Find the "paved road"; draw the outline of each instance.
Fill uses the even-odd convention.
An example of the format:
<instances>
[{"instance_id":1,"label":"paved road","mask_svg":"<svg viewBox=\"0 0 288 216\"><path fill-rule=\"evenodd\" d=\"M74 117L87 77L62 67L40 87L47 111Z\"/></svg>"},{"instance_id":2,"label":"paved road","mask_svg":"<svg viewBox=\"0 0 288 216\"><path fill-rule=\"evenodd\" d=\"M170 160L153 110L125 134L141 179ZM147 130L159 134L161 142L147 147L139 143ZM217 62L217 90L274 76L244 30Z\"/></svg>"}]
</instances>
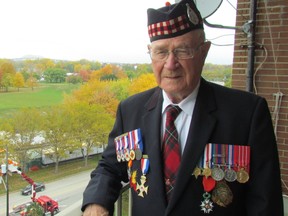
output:
<instances>
[{"instance_id":1,"label":"paved road","mask_svg":"<svg viewBox=\"0 0 288 216\"><path fill-rule=\"evenodd\" d=\"M54 199L58 201L59 203L60 212L66 208L78 202L82 199L82 194L90 178L90 171L85 171L66 178L49 183L46 184L46 190L42 192L37 192L37 196L43 195L47 195ZM18 192L10 193L9 198L9 203L10 211L12 211L13 206L22 204L31 200L30 196L22 196L19 191ZM2 195L4 196L0 196L0 216L6 216L6 195ZM1 185L3 187L2 183Z\"/></svg>"}]
</instances>

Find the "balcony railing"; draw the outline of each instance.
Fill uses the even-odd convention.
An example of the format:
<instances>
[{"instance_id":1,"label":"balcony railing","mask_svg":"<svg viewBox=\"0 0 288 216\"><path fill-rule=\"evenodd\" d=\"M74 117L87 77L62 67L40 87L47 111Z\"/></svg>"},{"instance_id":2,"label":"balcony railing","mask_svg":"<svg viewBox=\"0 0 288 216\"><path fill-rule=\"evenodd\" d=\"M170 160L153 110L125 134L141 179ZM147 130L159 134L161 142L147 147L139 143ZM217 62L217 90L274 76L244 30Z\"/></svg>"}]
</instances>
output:
<instances>
[{"instance_id":1,"label":"balcony railing","mask_svg":"<svg viewBox=\"0 0 288 216\"><path fill-rule=\"evenodd\" d=\"M132 204L131 191L130 186L131 185L127 184L121 189L120 194L120 195L116 203L115 204L115 209L114 216L132 216ZM127 198L128 196L128 201L127 206L123 206L123 199ZM122 213L125 212L126 212L126 214Z\"/></svg>"}]
</instances>

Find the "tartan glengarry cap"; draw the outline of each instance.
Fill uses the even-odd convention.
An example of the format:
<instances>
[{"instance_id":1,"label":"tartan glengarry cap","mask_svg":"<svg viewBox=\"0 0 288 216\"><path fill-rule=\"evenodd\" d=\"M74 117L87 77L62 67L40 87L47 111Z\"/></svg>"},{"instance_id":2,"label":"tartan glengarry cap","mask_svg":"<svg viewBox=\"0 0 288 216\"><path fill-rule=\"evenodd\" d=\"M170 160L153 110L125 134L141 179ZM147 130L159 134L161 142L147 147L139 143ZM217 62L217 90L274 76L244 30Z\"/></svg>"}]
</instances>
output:
<instances>
[{"instance_id":1,"label":"tartan glengarry cap","mask_svg":"<svg viewBox=\"0 0 288 216\"><path fill-rule=\"evenodd\" d=\"M197 29L203 29L203 20L193 0L183 0L178 3L166 6L158 9L154 9L150 8L147 10L148 20L148 32L151 42L161 39L176 37Z\"/></svg>"}]
</instances>

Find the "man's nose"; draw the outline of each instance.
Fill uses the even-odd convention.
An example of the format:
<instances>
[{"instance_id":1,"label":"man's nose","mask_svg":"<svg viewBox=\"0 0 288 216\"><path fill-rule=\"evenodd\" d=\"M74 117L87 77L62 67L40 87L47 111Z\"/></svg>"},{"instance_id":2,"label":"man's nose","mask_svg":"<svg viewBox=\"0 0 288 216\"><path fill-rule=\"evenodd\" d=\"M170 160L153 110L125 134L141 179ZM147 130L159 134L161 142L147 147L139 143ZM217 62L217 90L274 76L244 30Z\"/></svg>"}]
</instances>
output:
<instances>
[{"instance_id":1,"label":"man's nose","mask_svg":"<svg viewBox=\"0 0 288 216\"><path fill-rule=\"evenodd\" d=\"M165 67L170 70L175 70L179 65L178 59L177 58L173 52L169 52L168 56L165 62Z\"/></svg>"}]
</instances>

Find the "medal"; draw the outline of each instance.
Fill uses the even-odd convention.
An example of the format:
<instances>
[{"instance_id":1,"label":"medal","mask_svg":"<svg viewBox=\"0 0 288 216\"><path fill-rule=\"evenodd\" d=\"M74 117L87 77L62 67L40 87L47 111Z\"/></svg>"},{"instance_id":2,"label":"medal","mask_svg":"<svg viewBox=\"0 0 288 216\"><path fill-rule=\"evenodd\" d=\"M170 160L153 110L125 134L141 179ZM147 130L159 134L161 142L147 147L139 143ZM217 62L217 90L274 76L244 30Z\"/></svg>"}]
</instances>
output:
<instances>
[{"instance_id":1,"label":"medal","mask_svg":"<svg viewBox=\"0 0 288 216\"><path fill-rule=\"evenodd\" d=\"M146 176L145 176L147 173L149 169L150 163L148 158L142 158L141 161L141 167L142 175L140 179L140 184L137 183L136 191L139 191L138 196L143 197L145 192L147 196L148 190L148 186L145 186L146 180Z\"/></svg>"},{"instance_id":2,"label":"medal","mask_svg":"<svg viewBox=\"0 0 288 216\"><path fill-rule=\"evenodd\" d=\"M124 149L124 156L126 161L128 162L130 160L130 156L129 151L128 149Z\"/></svg>"},{"instance_id":3,"label":"medal","mask_svg":"<svg viewBox=\"0 0 288 216\"><path fill-rule=\"evenodd\" d=\"M209 192L214 189L216 182L212 177L205 178L207 177L203 176L202 182L204 189L205 193L203 195L203 199L204 199L201 203L200 208L201 206L201 211L203 211L205 213L210 213L214 207L213 204L210 199L211 197L210 193Z\"/></svg>"},{"instance_id":4,"label":"medal","mask_svg":"<svg viewBox=\"0 0 288 216\"><path fill-rule=\"evenodd\" d=\"M117 157L117 161L120 162L121 162L121 157L120 152L116 152Z\"/></svg>"},{"instance_id":5,"label":"medal","mask_svg":"<svg viewBox=\"0 0 288 216\"><path fill-rule=\"evenodd\" d=\"M129 154L130 160L134 160L135 158L135 153L134 148L135 150L135 144L134 140L135 140L133 136L133 134L130 130L130 132L128 132L129 148Z\"/></svg>"},{"instance_id":6,"label":"medal","mask_svg":"<svg viewBox=\"0 0 288 216\"><path fill-rule=\"evenodd\" d=\"M237 173L237 181L240 183L245 183L249 180L249 176L248 172L246 172L244 168L241 168Z\"/></svg>"},{"instance_id":7,"label":"medal","mask_svg":"<svg viewBox=\"0 0 288 216\"><path fill-rule=\"evenodd\" d=\"M205 148L204 153L199 162L199 168L203 169L201 174L207 178L210 176L211 176L211 171L210 167L212 166L212 160L211 162L212 155L212 151L211 144L207 144ZM199 173L199 172L197 169L196 171Z\"/></svg>"},{"instance_id":8,"label":"medal","mask_svg":"<svg viewBox=\"0 0 288 216\"><path fill-rule=\"evenodd\" d=\"M229 182L233 182L237 179L237 175L235 170L230 168L230 167L226 169L225 172L225 180Z\"/></svg>"},{"instance_id":9,"label":"medal","mask_svg":"<svg viewBox=\"0 0 288 216\"><path fill-rule=\"evenodd\" d=\"M207 179L210 175L211 177L211 169L207 167L203 169L202 173L203 177L204 175Z\"/></svg>"},{"instance_id":10,"label":"medal","mask_svg":"<svg viewBox=\"0 0 288 216\"><path fill-rule=\"evenodd\" d=\"M201 211L203 211L205 213L209 213L213 210L213 206L214 207L212 202L210 200L211 195L208 193L207 193L203 194L203 196L204 200L201 203L200 208L201 206Z\"/></svg>"},{"instance_id":11,"label":"medal","mask_svg":"<svg viewBox=\"0 0 288 216\"><path fill-rule=\"evenodd\" d=\"M220 168L220 166L216 167L214 167L211 172L211 175L214 180L219 181L223 180L225 175L224 171Z\"/></svg>"},{"instance_id":12,"label":"medal","mask_svg":"<svg viewBox=\"0 0 288 216\"><path fill-rule=\"evenodd\" d=\"M136 158L137 160L141 160L142 156L143 149L143 145L141 133L140 129L139 128L134 130L116 137L114 140L117 158L117 162L134 160Z\"/></svg>"},{"instance_id":13,"label":"medal","mask_svg":"<svg viewBox=\"0 0 288 216\"><path fill-rule=\"evenodd\" d=\"M131 171L130 184L131 188L133 188L136 192L137 190L136 191L137 186L137 181L136 180L137 176L137 172L135 169L132 173Z\"/></svg>"},{"instance_id":14,"label":"medal","mask_svg":"<svg viewBox=\"0 0 288 216\"><path fill-rule=\"evenodd\" d=\"M147 196L148 190L148 186L145 187L146 179L145 175L142 175L140 180L141 184L136 183L138 184L137 185L136 190L139 191L138 196L143 197L144 197L144 193L146 193Z\"/></svg>"},{"instance_id":15,"label":"medal","mask_svg":"<svg viewBox=\"0 0 288 216\"><path fill-rule=\"evenodd\" d=\"M127 174L128 172L128 177L130 180L131 176L131 169L133 161L131 160L129 160L127 167L128 165Z\"/></svg>"},{"instance_id":16,"label":"medal","mask_svg":"<svg viewBox=\"0 0 288 216\"><path fill-rule=\"evenodd\" d=\"M221 169L221 165L223 166L225 163L225 145L215 144L213 144L212 149L213 159L213 163L214 165L212 170L211 173L212 178L216 180L216 181L220 181L224 179L225 175L224 171Z\"/></svg>"},{"instance_id":17,"label":"medal","mask_svg":"<svg viewBox=\"0 0 288 216\"><path fill-rule=\"evenodd\" d=\"M226 181L219 181L221 182L217 182L216 186L212 193L212 201L220 206L225 207L226 207L231 203L233 199L233 195L232 192L229 187L225 182Z\"/></svg>"},{"instance_id":18,"label":"medal","mask_svg":"<svg viewBox=\"0 0 288 216\"><path fill-rule=\"evenodd\" d=\"M142 153L140 149L138 147L135 151L135 156L136 160L141 160L142 156Z\"/></svg>"},{"instance_id":19,"label":"medal","mask_svg":"<svg viewBox=\"0 0 288 216\"><path fill-rule=\"evenodd\" d=\"M131 148L129 155L131 160L134 160L135 158L135 151L132 149Z\"/></svg>"},{"instance_id":20,"label":"medal","mask_svg":"<svg viewBox=\"0 0 288 216\"><path fill-rule=\"evenodd\" d=\"M200 174L201 176L201 169L199 167L195 167L195 168L192 175L194 175L196 179L197 179Z\"/></svg>"}]
</instances>

